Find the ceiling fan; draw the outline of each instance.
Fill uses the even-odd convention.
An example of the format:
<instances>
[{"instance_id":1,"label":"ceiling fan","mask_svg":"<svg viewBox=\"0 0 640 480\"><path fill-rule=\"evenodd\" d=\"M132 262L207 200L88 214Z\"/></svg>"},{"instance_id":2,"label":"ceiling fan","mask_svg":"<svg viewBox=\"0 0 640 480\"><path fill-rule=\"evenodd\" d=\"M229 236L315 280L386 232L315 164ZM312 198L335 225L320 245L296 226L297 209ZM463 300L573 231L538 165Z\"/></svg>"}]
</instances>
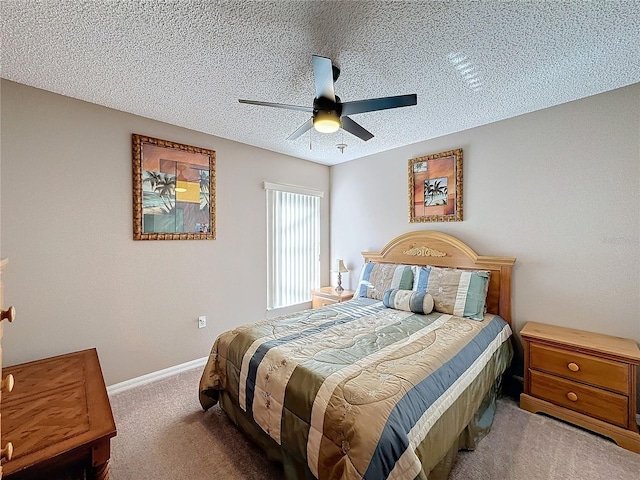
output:
<instances>
[{"instance_id":1,"label":"ceiling fan","mask_svg":"<svg viewBox=\"0 0 640 480\"><path fill-rule=\"evenodd\" d=\"M289 136L287 140L295 140L313 127L321 133L332 133L341 128L366 142L375 136L348 116L373 111L417 105L417 94L412 94L346 102L341 102L340 98L334 93L334 83L339 77L340 69L333 64L329 58L312 55L316 94L312 107L273 103L239 99L240 103L250 104L302 111L312 113L312 117L303 124Z\"/></svg>"}]
</instances>

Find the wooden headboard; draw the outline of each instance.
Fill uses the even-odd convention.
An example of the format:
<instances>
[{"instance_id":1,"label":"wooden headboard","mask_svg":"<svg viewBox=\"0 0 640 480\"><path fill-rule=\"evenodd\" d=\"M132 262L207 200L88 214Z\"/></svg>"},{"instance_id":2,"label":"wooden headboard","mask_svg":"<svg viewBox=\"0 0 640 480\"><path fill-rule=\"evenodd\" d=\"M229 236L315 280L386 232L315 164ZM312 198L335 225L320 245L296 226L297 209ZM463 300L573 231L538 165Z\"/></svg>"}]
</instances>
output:
<instances>
[{"instance_id":1,"label":"wooden headboard","mask_svg":"<svg viewBox=\"0 0 640 480\"><path fill-rule=\"evenodd\" d=\"M507 257L479 256L467 245L455 237L441 232L424 230L406 233L393 239L379 252L361 252L366 262L391 263L414 265L431 265L441 267L452 267L470 270L487 270L491 271L487 301L487 312L499 315L511 325L511 286L512 268L516 259Z\"/></svg>"}]
</instances>

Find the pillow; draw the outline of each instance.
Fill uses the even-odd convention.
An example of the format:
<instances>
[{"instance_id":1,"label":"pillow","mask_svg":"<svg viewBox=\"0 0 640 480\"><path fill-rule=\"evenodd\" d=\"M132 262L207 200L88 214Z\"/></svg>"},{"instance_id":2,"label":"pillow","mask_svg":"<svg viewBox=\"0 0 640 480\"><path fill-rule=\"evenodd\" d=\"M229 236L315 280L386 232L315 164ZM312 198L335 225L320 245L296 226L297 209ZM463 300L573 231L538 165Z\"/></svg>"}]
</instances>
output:
<instances>
[{"instance_id":1,"label":"pillow","mask_svg":"<svg viewBox=\"0 0 640 480\"><path fill-rule=\"evenodd\" d=\"M413 273L411 267L406 265L388 264L369 262L364 265L360 276L360 280L355 290L354 297L364 297L381 300L386 290L394 288L396 289L411 290L413 283Z\"/></svg>"},{"instance_id":2,"label":"pillow","mask_svg":"<svg viewBox=\"0 0 640 480\"><path fill-rule=\"evenodd\" d=\"M383 303L385 307L398 310L409 311L414 313L425 314L431 313L435 304L433 298L430 294L423 292L418 292L411 290L390 289L384 292Z\"/></svg>"},{"instance_id":3,"label":"pillow","mask_svg":"<svg viewBox=\"0 0 640 480\"><path fill-rule=\"evenodd\" d=\"M479 270L471 271L452 268L443 268L430 266L428 272L421 271L415 291L424 291L432 295L434 302L435 311L450 314L482 321L484 313L490 275L490 271ZM426 275L426 279L422 278Z\"/></svg>"}]
</instances>

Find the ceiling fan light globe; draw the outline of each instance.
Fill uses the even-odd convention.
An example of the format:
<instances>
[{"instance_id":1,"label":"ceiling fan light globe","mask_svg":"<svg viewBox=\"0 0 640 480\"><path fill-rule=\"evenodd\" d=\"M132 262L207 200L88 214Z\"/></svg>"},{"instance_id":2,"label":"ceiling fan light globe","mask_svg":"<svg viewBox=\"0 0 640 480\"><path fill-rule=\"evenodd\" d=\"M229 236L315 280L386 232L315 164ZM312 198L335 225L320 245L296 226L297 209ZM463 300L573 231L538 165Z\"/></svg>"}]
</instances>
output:
<instances>
[{"instance_id":1,"label":"ceiling fan light globe","mask_svg":"<svg viewBox=\"0 0 640 480\"><path fill-rule=\"evenodd\" d=\"M313 122L314 128L318 131L322 133L332 133L337 131L340 127L340 119L336 112L332 111L318 111L315 116Z\"/></svg>"}]
</instances>

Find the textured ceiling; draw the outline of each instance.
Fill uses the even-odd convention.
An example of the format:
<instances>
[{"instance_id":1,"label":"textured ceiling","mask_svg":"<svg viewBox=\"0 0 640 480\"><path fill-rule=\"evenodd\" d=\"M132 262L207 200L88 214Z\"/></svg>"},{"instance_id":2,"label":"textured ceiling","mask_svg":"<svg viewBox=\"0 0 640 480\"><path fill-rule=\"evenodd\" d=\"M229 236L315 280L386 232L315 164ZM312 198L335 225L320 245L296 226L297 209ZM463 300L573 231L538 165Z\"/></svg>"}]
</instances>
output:
<instances>
[{"instance_id":1,"label":"textured ceiling","mask_svg":"<svg viewBox=\"0 0 640 480\"><path fill-rule=\"evenodd\" d=\"M499 2L281 1L135 1L1 0L2 45L1 74L3 78L108 107L320 163L334 164L526 113L634 83L640 82L640 1ZM334 88L343 101L413 93L418 95L418 106L353 115L354 119L376 136L367 143L343 131L324 135L313 130L293 142L285 139L309 117L307 113L238 103L238 98L312 106L314 90L311 54L330 57L343 71ZM338 143L348 144L342 154L336 147Z\"/></svg>"}]
</instances>

